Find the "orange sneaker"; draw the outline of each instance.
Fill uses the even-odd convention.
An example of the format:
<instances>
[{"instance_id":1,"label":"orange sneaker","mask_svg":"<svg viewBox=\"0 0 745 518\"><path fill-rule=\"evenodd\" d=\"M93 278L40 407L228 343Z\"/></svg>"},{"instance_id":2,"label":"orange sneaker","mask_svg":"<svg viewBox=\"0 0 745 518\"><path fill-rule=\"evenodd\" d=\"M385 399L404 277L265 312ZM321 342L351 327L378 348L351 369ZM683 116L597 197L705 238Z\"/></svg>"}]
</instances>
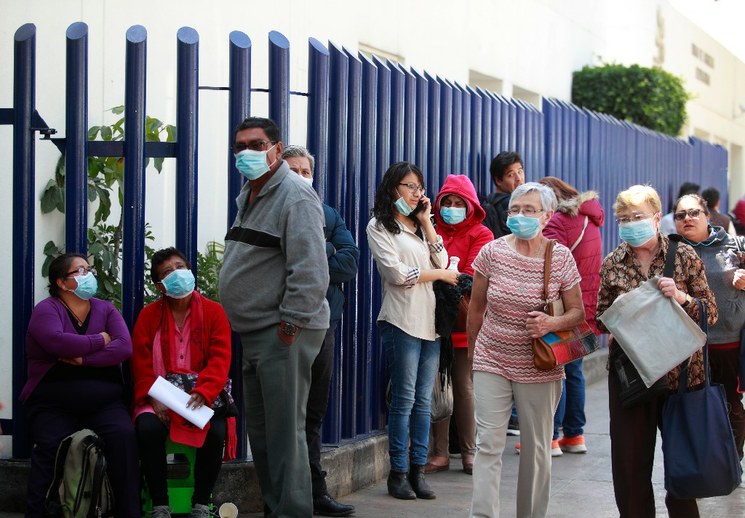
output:
<instances>
[{"instance_id":1,"label":"orange sneaker","mask_svg":"<svg viewBox=\"0 0 745 518\"><path fill-rule=\"evenodd\" d=\"M559 440L552 440L551 445L551 456L554 457L562 456L563 454L562 450L559 445ZM515 446L516 454L520 454L520 449L521 445L518 441Z\"/></svg>"},{"instance_id":2,"label":"orange sneaker","mask_svg":"<svg viewBox=\"0 0 745 518\"><path fill-rule=\"evenodd\" d=\"M583 435L579 435L574 437L564 437L556 442L562 451L569 453L586 453L587 449Z\"/></svg>"}]
</instances>

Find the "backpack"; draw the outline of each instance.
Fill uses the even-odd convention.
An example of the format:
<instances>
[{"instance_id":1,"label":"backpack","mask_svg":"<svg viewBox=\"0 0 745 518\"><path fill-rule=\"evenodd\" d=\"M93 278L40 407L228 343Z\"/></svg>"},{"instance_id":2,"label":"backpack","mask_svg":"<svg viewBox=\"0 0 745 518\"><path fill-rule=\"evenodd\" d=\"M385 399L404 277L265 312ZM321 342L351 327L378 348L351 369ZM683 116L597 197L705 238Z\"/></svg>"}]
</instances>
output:
<instances>
[{"instance_id":1,"label":"backpack","mask_svg":"<svg viewBox=\"0 0 745 518\"><path fill-rule=\"evenodd\" d=\"M107 465L104 453L104 444L102 439L89 429L83 429L63 439L57 451L53 481L48 490L45 502L45 508L49 516L68 518L97 518L113 516L113 494L106 470Z\"/></svg>"}]
</instances>

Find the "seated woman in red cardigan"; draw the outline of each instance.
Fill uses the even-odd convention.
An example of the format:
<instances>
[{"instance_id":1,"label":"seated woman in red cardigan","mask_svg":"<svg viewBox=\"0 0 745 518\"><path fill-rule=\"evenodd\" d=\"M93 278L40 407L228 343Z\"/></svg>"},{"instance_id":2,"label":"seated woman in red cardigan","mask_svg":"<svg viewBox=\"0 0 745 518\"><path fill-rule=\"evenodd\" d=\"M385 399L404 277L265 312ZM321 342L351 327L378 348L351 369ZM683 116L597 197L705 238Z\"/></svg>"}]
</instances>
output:
<instances>
[{"instance_id":1,"label":"seated woman in red cardigan","mask_svg":"<svg viewBox=\"0 0 745 518\"><path fill-rule=\"evenodd\" d=\"M226 385L231 359L231 329L222 306L204 297L194 290L195 280L187 260L178 249L171 247L156 252L152 257L151 277L158 291L164 295L161 299L143 308L136 323L133 335L132 375L134 383L134 416L142 471L153 502L152 518L166 518L171 516L167 491L166 454L166 439L169 432L172 441L196 447L195 486L190 517L208 517L210 497L221 467L226 436L234 451L235 437L234 426L227 426L228 405L222 392ZM188 406L196 408L207 405L215 409L215 415L202 431L195 427L157 401L148 396L148 391L159 375L173 382L180 380L191 395ZM231 447L226 447L226 457L230 459Z\"/></svg>"}]
</instances>

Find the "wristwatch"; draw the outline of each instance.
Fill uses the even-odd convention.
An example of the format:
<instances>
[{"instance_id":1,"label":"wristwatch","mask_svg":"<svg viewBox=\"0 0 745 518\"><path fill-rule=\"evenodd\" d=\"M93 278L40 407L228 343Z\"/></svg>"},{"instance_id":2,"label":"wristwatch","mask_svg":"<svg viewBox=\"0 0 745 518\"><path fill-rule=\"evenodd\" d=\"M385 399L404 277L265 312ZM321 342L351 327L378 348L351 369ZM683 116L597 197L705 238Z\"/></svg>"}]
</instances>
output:
<instances>
[{"instance_id":1,"label":"wristwatch","mask_svg":"<svg viewBox=\"0 0 745 518\"><path fill-rule=\"evenodd\" d=\"M686 297L684 303L680 306L685 307L686 307L693 302L693 298L688 294L686 294Z\"/></svg>"},{"instance_id":2,"label":"wristwatch","mask_svg":"<svg viewBox=\"0 0 745 518\"><path fill-rule=\"evenodd\" d=\"M288 322L282 321L280 324L280 331L284 334L288 336L295 336L299 329L299 327L293 324Z\"/></svg>"}]
</instances>

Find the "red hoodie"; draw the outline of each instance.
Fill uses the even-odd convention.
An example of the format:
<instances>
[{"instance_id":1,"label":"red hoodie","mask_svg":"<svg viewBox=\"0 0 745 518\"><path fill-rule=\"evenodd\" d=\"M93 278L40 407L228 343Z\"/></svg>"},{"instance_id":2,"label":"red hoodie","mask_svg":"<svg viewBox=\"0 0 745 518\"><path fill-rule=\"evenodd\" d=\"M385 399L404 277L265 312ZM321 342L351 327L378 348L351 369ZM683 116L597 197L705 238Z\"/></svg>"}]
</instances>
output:
<instances>
[{"instance_id":1,"label":"red hoodie","mask_svg":"<svg viewBox=\"0 0 745 518\"><path fill-rule=\"evenodd\" d=\"M436 232L442 237L444 245L449 257L459 257L458 271L473 275L472 263L480 250L484 245L494 239L492 232L482 224L485 217L485 213L479 202L475 188L469 178L464 175L448 175L443 186L435 199L434 211ZM457 195L466 202L466 218L463 222L453 225L445 223L440 213L440 205L443 197L450 194ZM452 333L453 347L467 347L465 333Z\"/></svg>"}]
</instances>

